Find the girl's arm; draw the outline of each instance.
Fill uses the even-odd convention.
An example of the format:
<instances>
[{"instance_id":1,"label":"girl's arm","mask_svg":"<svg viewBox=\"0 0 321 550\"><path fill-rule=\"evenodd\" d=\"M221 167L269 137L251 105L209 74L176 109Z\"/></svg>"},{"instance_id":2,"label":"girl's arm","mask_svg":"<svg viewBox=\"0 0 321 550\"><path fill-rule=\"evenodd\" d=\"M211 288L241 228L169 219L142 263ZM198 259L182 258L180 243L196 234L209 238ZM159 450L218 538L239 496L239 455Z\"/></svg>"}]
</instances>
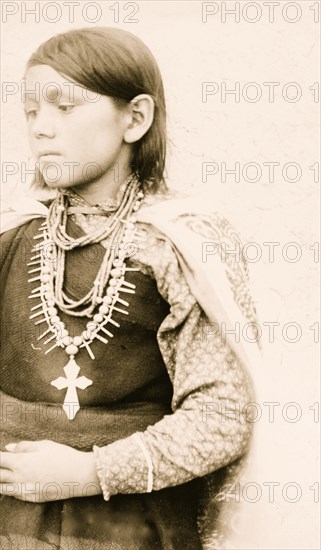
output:
<instances>
[{"instance_id":1,"label":"girl's arm","mask_svg":"<svg viewBox=\"0 0 321 550\"><path fill-rule=\"evenodd\" d=\"M105 499L116 493L132 493L156 490L186 482L196 477L203 476L232 462L243 454L248 446L252 425L246 410L246 404L252 401L251 386L236 356L222 340L219 335L210 334L212 325L196 303L178 333L163 335L160 344L166 356L167 364L175 363L173 408L174 412L141 432L102 448L95 447L98 471Z\"/></svg>"},{"instance_id":2,"label":"girl's arm","mask_svg":"<svg viewBox=\"0 0 321 550\"><path fill-rule=\"evenodd\" d=\"M160 293L170 305L170 313L163 322L158 333L158 341L165 363L173 384L172 414L165 417L147 430L101 448L94 447L100 480L106 498L115 493L144 492L186 482L194 477L203 476L232 462L244 453L248 445L253 423L249 417L247 405L253 400L253 391L244 366L223 340L217 324L210 322L195 300L185 280L170 242L162 236L150 230L145 247L140 250L136 258L142 267L146 264L152 270ZM246 292L246 277L239 263L235 268L237 290L240 300L251 301L242 295ZM222 238L228 242L228 235L234 234L229 223L224 221L221 225L228 234ZM200 219L199 229L206 232L207 228Z\"/></svg>"}]
</instances>

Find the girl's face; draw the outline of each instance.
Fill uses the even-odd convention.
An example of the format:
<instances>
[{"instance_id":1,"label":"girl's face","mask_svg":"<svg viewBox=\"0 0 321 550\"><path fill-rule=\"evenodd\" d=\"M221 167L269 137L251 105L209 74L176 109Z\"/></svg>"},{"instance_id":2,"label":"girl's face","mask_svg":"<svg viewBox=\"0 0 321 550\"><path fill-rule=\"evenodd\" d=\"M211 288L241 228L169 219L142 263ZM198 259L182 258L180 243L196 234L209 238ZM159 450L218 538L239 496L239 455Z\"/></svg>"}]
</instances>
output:
<instances>
[{"instance_id":1,"label":"girl's face","mask_svg":"<svg viewBox=\"0 0 321 550\"><path fill-rule=\"evenodd\" d=\"M125 109L118 108L110 97L100 95L90 91L68 80L48 65L37 65L28 69L26 76L24 106L27 119L30 146L47 186L65 188L83 185L87 188L91 186L94 193L97 187L108 184L110 189L116 193L121 182L130 172L131 146L124 141L124 135L128 121Z\"/></svg>"}]
</instances>

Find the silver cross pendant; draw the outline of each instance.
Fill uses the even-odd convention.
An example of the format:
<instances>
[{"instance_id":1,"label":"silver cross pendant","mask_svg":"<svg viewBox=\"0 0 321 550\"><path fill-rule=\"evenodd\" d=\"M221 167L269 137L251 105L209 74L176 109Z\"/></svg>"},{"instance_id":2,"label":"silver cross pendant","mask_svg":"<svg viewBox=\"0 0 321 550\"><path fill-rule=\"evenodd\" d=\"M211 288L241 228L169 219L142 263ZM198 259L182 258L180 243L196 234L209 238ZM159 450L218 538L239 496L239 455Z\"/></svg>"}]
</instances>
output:
<instances>
[{"instance_id":1,"label":"silver cross pendant","mask_svg":"<svg viewBox=\"0 0 321 550\"><path fill-rule=\"evenodd\" d=\"M72 356L66 366L64 367L65 377L60 376L55 380L50 383L59 390L67 388L63 408L69 420L74 419L80 407L78 398L77 389L86 389L93 381L84 376L77 378L80 370L80 368Z\"/></svg>"}]
</instances>

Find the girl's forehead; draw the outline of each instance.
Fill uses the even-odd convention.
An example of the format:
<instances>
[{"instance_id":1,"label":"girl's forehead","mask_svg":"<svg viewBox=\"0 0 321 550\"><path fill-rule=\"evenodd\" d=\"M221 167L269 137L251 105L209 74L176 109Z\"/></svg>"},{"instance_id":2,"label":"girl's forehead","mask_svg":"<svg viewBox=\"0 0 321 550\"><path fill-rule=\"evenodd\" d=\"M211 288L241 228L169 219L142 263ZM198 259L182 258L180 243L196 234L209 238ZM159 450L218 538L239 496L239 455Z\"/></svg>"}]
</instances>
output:
<instances>
[{"instance_id":1,"label":"girl's forehead","mask_svg":"<svg viewBox=\"0 0 321 550\"><path fill-rule=\"evenodd\" d=\"M34 65L28 68L25 75L26 79L31 80L35 80L41 83L52 82L56 82L62 84L66 81L66 77L65 77L54 69L54 68L48 65L40 64L42 65Z\"/></svg>"},{"instance_id":2,"label":"girl's forehead","mask_svg":"<svg viewBox=\"0 0 321 550\"><path fill-rule=\"evenodd\" d=\"M52 67L48 65L35 65L28 68L25 74L23 96L27 99L39 101L40 98L44 98L48 101L58 101L62 97L71 101L84 97L84 89L89 93L87 94L93 93L59 73Z\"/></svg>"}]
</instances>

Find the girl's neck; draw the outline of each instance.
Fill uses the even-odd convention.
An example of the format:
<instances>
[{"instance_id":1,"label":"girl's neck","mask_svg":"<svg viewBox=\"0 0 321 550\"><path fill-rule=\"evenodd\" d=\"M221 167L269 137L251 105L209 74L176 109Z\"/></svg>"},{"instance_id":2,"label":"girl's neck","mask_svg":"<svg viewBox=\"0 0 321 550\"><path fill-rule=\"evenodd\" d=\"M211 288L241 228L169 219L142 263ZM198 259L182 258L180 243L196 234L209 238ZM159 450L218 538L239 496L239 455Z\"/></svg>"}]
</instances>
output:
<instances>
[{"instance_id":1,"label":"girl's neck","mask_svg":"<svg viewBox=\"0 0 321 550\"><path fill-rule=\"evenodd\" d=\"M129 168L126 170L118 171L116 166L110 173L105 175L104 177L94 181L80 185L74 186L72 189L75 193L81 197L89 204L93 205L112 200L117 200L119 193L120 193L122 184L126 181L131 174L131 169Z\"/></svg>"}]
</instances>

